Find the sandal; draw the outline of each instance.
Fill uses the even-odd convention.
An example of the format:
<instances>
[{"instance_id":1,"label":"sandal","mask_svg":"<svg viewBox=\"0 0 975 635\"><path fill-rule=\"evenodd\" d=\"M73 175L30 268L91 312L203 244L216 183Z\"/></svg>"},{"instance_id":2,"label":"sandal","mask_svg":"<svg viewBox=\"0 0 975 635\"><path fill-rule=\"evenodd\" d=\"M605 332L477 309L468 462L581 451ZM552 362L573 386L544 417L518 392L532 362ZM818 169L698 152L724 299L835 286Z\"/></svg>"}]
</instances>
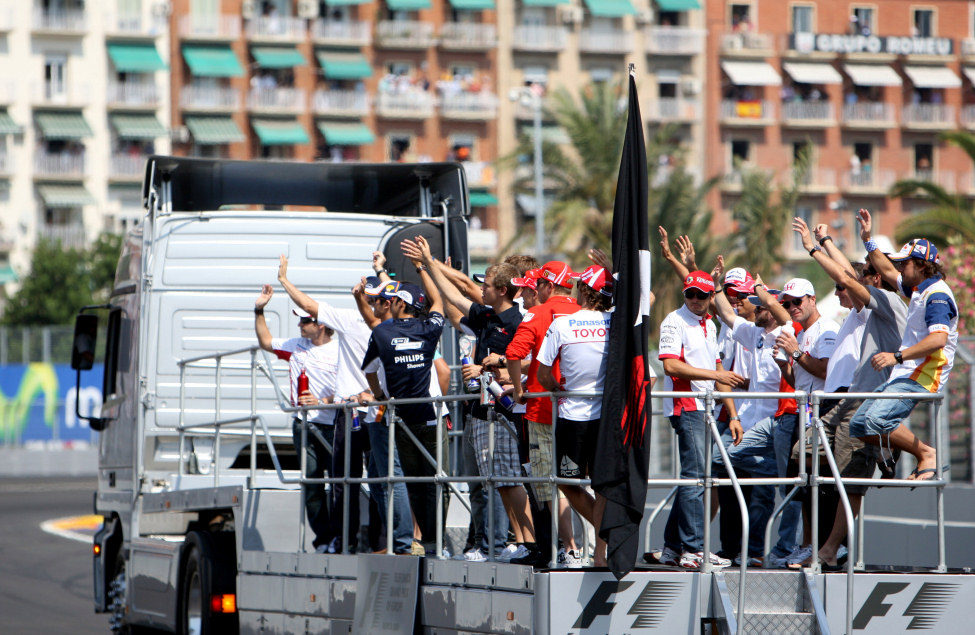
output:
<instances>
[{"instance_id":1,"label":"sandal","mask_svg":"<svg viewBox=\"0 0 975 635\"><path fill-rule=\"evenodd\" d=\"M910 474L915 478L909 480L922 481L928 481L937 478L939 470L936 468L928 468L921 470L915 468ZM926 478L917 478L925 474L930 474L933 476ZM946 465L941 468L941 472L947 471L949 467ZM912 491L916 489L916 486L910 488Z\"/></svg>"}]
</instances>

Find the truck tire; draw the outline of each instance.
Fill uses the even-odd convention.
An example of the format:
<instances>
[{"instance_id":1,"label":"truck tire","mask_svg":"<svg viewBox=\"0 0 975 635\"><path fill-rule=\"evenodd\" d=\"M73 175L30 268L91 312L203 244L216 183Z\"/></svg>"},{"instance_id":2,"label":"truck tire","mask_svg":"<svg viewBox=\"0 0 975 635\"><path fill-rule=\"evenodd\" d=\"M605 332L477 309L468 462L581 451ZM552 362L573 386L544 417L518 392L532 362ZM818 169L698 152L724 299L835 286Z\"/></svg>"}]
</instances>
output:
<instances>
[{"instance_id":1,"label":"truck tire","mask_svg":"<svg viewBox=\"0 0 975 635\"><path fill-rule=\"evenodd\" d=\"M126 575L126 566L127 562L124 555L120 550L114 560L114 566L108 586L107 598L110 617L109 626L114 635L134 635L145 632L143 628L127 623L127 607L128 603L127 596L128 583Z\"/></svg>"},{"instance_id":2,"label":"truck tire","mask_svg":"<svg viewBox=\"0 0 975 635\"><path fill-rule=\"evenodd\" d=\"M229 614L213 613L210 609L211 597L216 594L235 593L236 571L233 547L233 534L215 535L205 532L194 531L187 534L184 546L178 600L177 631L178 635L210 635L238 632L237 613Z\"/></svg>"}]
</instances>

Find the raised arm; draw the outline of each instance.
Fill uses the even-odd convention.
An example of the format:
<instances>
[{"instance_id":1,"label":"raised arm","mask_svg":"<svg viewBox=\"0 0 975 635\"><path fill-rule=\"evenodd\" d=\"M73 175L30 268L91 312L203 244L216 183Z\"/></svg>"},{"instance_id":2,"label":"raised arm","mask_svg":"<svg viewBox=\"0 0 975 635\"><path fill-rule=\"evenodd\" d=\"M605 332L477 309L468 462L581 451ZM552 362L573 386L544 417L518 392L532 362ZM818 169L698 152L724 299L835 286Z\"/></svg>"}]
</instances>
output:
<instances>
[{"instance_id":1,"label":"raised arm","mask_svg":"<svg viewBox=\"0 0 975 635\"><path fill-rule=\"evenodd\" d=\"M380 251L373 251L372 256L372 267L376 275L384 282L388 282L392 281L387 269L385 268L386 258L384 254Z\"/></svg>"},{"instance_id":2,"label":"raised arm","mask_svg":"<svg viewBox=\"0 0 975 635\"><path fill-rule=\"evenodd\" d=\"M788 312L781 304L775 296L769 293L765 284L760 275L756 274L754 287L756 294L763 306L767 307L778 325L781 326L791 322L791 317Z\"/></svg>"},{"instance_id":3,"label":"raised arm","mask_svg":"<svg viewBox=\"0 0 975 635\"><path fill-rule=\"evenodd\" d=\"M715 311L720 320L729 327L733 327L737 315L731 305L723 289L714 295L714 305ZM718 263L712 271L712 277L716 280L720 280L724 267L723 255L717 256Z\"/></svg>"},{"instance_id":4,"label":"raised arm","mask_svg":"<svg viewBox=\"0 0 975 635\"><path fill-rule=\"evenodd\" d=\"M432 291L440 291L436 294L439 301L441 292L447 302L454 306L465 315L468 314L472 305L472 301L463 296L460 292L447 278L442 270L443 264L433 258L427 241L422 236L418 236L413 240L406 239L401 242L401 247L405 256L411 260L421 273L421 279L425 277L429 279ZM434 293L427 291L432 301Z\"/></svg>"},{"instance_id":5,"label":"raised arm","mask_svg":"<svg viewBox=\"0 0 975 635\"><path fill-rule=\"evenodd\" d=\"M824 224L817 224L813 231L814 236L816 240L829 257L837 263L849 276L856 277L856 273L847 257L836 245L832 238L828 233L828 227ZM806 249L808 251L813 248L811 246Z\"/></svg>"},{"instance_id":6,"label":"raised arm","mask_svg":"<svg viewBox=\"0 0 975 635\"><path fill-rule=\"evenodd\" d=\"M884 253L879 250L876 245L871 239L872 221L871 216L868 210L862 208L858 211L857 218L860 223L860 236L862 241L867 249L868 258L874 270L878 272L884 280L888 282L891 286L897 288L897 283L899 276L898 271Z\"/></svg>"},{"instance_id":7,"label":"raised arm","mask_svg":"<svg viewBox=\"0 0 975 635\"><path fill-rule=\"evenodd\" d=\"M424 255L423 260L415 259L410 259L417 268L424 289L428 297L430 305L430 312L444 313L443 301L437 285L430 275L431 270L435 270L433 266L426 265L427 257L432 264L434 262L427 242L424 237L417 235L414 241Z\"/></svg>"},{"instance_id":8,"label":"raised arm","mask_svg":"<svg viewBox=\"0 0 975 635\"><path fill-rule=\"evenodd\" d=\"M469 277L461 271L453 268L449 263L449 258L447 262L436 261L442 274L466 297L479 304L483 304L483 299L481 287Z\"/></svg>"},{"instance_id":9,"label":"raised arm","mask_svg":"<svg viewBox=\"0 0 975 635\"><path fill-rule=\"evenodd\" d=\"M657 227L661 237L660 246L661 244L661 254L664 258L671 266L682 281L686 278L690 271L671 252L668 233L661 225Z\"/></svg>"},{"instance_id":10,"label":"raised arm","mask_svg":"<svg viewBox=\"0 0 975 635\"><path fill-rule=\"evenodd\" d=\"M319 311L319 304L309 296L295 287L287 277L288 258L282 254L280 257L278 275L278 280L291 298L293 302L306 312L313 316L317 316Z\"/></svg>"},{"instance_id":11,"label":"raised arm","mask_svg":"<svg viewBox=\"0 0 975 635\"><path fill-rule=\"evenodd\" d=\"M364 291L365 285L365 280L364 278L352 288L352 293L356 302L357 308L364 321L371 331L373 329L382 322L374 313Z\"/></svg>"},{"instance_id":12,"label":"raised arm","mask_svg":"<svg viewBox=\"0 0 975 635\"><path fill-rule=\"evenodd\" d=\"M846 287L857 311L870 302L870 294L868 289L858 281L849 262L839 249L835 247L830 239L823 243L838 254L839 258L846 262L849 271L843 267L837 258L831 255L827 256L823 249L815 249L816 243L810 235L808 226L803 219L796 217L793 221L793 230L800 235L804 249L812 253L813 258L836 283Z\"/></svg>"},{"instance_id":13,"label":"raised arm","mask_svg":"<svg viewBox=\"0 0 975 635\"><path fill-rule=\"evenodd\" d=\"M263 311L273 295L273 289L271 285L265 284L262 288L261 294L255 302L255 329L259 345L264 350L272 352L272 335L268 329Z\"/></svg>"}]
</instances>

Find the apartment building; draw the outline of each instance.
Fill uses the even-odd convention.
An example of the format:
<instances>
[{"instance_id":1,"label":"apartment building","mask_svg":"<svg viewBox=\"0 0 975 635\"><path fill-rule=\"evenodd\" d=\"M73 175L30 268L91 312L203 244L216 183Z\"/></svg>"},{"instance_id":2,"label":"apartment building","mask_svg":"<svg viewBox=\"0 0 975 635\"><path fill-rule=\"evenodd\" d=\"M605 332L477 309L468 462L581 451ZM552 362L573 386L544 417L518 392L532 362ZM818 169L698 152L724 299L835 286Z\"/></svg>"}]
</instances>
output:
<instances>
[{"instance_id":1,"label":"apartment building","mask_svg":"<svg viewBox=\"0 0 975 635\"><path fill-rule=\"evenodd\" d=\"M154 152L168 152L168 55L165 44L168 38L168 3L151 0L108 0L86 3L79 0L0 0L0 284L15 282L18 275L28 270L31 249L39 238L51 238L73 247L87 246L101 231L120 231L141 219L141 179L146 156Z\"/></svg>"},{"instance_id":2,"label":"apartment building","mask_svg":"<svg viewBox=\"0 0 975 635\"><path fill-rule=\"evenodd\" d=\"M795 159L805 147L812 161L797 212L809 222L829 222L833 237L852 254L862 253L853 216L861 206L875 211L876 232L891 236L903 216L924 208L923 200L887 198L890 186L900 178L930 179L949 190L975 195L972 163L962 151L939 140L940 131L975 127L975 2L953 0L864 2L844 0L793 1L735 0L707 3L708 52L705 81L708 116L705 174L725 178L710 202L718 211L714 223L722 232L734 226L729 216L741 190L741 169L745 166L771 171L785 180ZM806 257L799 241L786 235L787 253L794 258Z\"/></svg>"}]
</instances>

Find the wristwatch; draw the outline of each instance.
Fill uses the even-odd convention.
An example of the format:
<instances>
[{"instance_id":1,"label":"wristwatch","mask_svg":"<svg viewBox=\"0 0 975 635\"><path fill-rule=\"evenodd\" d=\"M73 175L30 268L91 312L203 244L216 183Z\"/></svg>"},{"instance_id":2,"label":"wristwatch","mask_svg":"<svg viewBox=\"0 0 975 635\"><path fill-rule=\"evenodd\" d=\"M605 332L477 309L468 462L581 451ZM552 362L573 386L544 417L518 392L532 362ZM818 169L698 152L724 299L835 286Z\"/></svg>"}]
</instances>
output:
<instances>
[{"instance_id":1,"label":"wristwatch","mask_svg":"<svg viewBox=\"0 0 975 635\"><path fill-rule=\"evenodd\" d=\"M899 350L894 353L895 360L896 360L898 364L903 364L904 360L903 359L902 352Z\"/></svg>"},{"instance_id":2,"label":"wristwatch","mask_svg":"<svg viewBox=\"0 0 975 635\"><path fill-rule=\"evenodd\" d=\"M804 353L804 352L798 349L792 353L792 358L796 361L797 361L801 358Z\"/></svg>"}]
</instances>

